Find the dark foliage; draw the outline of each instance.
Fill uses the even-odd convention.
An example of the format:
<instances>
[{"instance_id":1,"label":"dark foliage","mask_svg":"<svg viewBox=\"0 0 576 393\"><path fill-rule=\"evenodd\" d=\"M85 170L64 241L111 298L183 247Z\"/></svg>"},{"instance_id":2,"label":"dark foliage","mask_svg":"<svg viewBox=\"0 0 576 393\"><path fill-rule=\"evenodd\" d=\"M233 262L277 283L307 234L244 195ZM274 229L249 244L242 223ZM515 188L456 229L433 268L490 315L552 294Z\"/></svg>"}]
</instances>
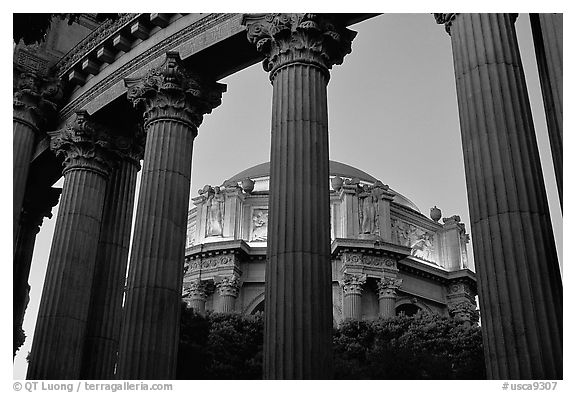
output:
<instances>
[{"instance_id":1,"label":"dark foliage","mask_svg":"<svg viewBox=\"0 0 576 393\"><path fill-rule=\"evenodd\" d=\"M262 371L263 321L261 315L251 316L245 316L237 314L229 314L209 313L205 318L190 309L183 309L180 339L177 379L261 379Z\"/></svg>"},{"instance_id":2,"label":"dark foliage","mask_svg":"<svg viewBox=\"0 0 576 393\"><path fill-rule=\"evenodd\" d=\"M42 42L45 38L53 18L59 18L67 21L70 25L78 20L82 14L76 13L13 13L13 37L14 43L19 43L22 39L24 44L28 45ZM103 21L107 19L114 19L118 18L118 14L106 13L101 13L96 15L97 21Z\"/></svg>"},{"instance_id":3,"label":"dark foliage","mask_svg":"<svg viewBox=\"0 0 576 393\"><path fill-rule=\"evenodd\" d=\"M335 379L485 379L481 332L478 326L467 327L451 318L430 314L419 314L413 317L400 316L386 320L380 319L371 322L359 321L347 321L334 331L333 341L334 345ZM205 318L189 309L183 309L177 375L177 379L261 379L262 371L263 320L261 316L244 316L236 314L209 313Z\"/></svg>"},{"instance_id":4,"label":"dark foliage","mask_svg":"<svg viewBox=\"0 0 576 393\"><path fill-rule=\"evenodd\" d=\"M386 320L380 319L370 322L346 321L334 332L335 379L485 379L485 373L481 333L480 328L476 326L467 327L454 319L433 314L419 314L413 317L400 316Z\"/></svg>"}]
</instances>

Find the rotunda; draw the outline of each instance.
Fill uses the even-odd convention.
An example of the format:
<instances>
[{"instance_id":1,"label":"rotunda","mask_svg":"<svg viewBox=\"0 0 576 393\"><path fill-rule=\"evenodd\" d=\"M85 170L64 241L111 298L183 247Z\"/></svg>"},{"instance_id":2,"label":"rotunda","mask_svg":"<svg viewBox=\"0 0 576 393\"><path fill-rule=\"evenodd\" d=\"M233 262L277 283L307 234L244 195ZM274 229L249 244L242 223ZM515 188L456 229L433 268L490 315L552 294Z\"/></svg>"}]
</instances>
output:
<instances>
[{"instance_id":1,"label":"rotunda","mask_svg":"<svg viewBox=\"0 0 576 393\"><path fill-rule=\"evenodd\" d=\"M458 215L442 219L439 209L433 207L429 218L408 198L364 171L336 161L330 161L330 179L326 179L326 187L330 187L331 244L333 319L335 325L347 318L367 320L404 313L411 315L421 310L455 315L458 309L475 308L476 279L467 254L468 234ZM189 211L183 296L189 306L199 311L234 312L249 314L264 311L264 294L266 275L266 264L270 163L266 162L247 169L231 177L219 186L205 185L193 200L195 207Z\"/></svg>"}]
</instances>

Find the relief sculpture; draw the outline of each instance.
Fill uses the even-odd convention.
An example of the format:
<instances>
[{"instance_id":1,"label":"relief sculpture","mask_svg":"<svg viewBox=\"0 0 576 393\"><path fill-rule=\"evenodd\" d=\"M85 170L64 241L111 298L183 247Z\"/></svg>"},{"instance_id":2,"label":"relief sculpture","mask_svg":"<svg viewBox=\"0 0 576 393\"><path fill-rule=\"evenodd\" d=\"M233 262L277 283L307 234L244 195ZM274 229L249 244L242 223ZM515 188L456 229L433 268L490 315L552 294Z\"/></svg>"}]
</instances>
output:
<instances>
[{"instance_id":1,"label":"relief sculpture","mask_svg":"<svg viewBox=\"0 0 576 393\"><path fill-rule=\"evenodd\" d=\"M255 209L252 214L252 226L251 241L267 241L267 232L268 214L268 210L264 209Z\"/></svg>"},{"instance_id":2,"label":"relief sculpture","mask_svg":"<svg viewBox=\"0 0 576 393\"><path fill-rule=\"evenodd\" d=\"M434 233L426 231L416 226L397 219L391 219L392 229L392 241L397 244L411 248L411 255L426 260L431 261L433 257L434 245L433 246L434 238Z\"/></svg>"}]
</instances>

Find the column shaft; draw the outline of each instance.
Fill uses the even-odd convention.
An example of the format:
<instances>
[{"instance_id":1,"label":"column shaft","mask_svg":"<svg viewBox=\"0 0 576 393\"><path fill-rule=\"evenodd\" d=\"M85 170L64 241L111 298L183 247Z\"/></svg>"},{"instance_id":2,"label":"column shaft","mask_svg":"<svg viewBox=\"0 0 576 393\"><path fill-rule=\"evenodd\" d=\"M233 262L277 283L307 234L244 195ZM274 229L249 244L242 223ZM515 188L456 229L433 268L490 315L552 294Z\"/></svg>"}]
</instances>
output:
<instances>
[{"instance_id":1,"label":"column shaft","mask_svg":"<svg viewBox=\"0 0 576 393\"><path fill-rule=\"evenodd\" d=\"M530 18L540 81L544 104L551 150L561 207L563 202L562 184L563 174L563 46L563 14L558 14L542 13L538 14L530 14Z\"/></svg>"},{"instance_id":2,"label":"column shaft","mask_svg":"<svg viewBox=\"0 0 576 393\"><path fill-rule=\"evenodd\" d=\"M52 217L51 211L52 207L56 205L61 192L60 188L49 188L47 189L36 189L31 192L34 197L28 198L24 203L16 245L14 256L13 287L13 307L14 357L17 350L24 342L24 334L22 329L22 325L29 298L30 287L28 281L36 238L44 217Z\"/></svg>"},{"instance_id":3,"label":"column shaft","mask_svg":"<svg viewBox=\"0 0 576 393\"><path fill-rule=\"evenodd\" d=\"M394 295L379 296L379 316L383 318L390 318L395 316L396 296Z\"/></svg>"},{"instance_id":4,"label":"column shaft","mask_svg":"<svg viewBox=\"0 0 576 393\"><path fill-rule=\"evenodd\" d=\"M362 297L361 293L351 293L344 295L343 304L343 315L345 319L362 320Z\"/></svg>"},{"instance_id":5,"label":"column shaft","mask_svg":"<svg viewBox=\"0 0 576 393\"><path fill-rule=\"evenodd\" d=\"M34 125L29 122L14 119L13 125L13 242L15 250L21 212L27 181L30 163L32 157L37 129Z\"/></svg>"},{"instance_id":6,"label":"column shaft","mask_svg":"<svg viewBox=\"0 0 576 393\"><path fill-rule=\"evenodd\" d=\"M120 166L112 173L106 193L102 225L97 254L86 344L82 372L82 379L113 379L118 350L123 296L127 266L138 163L124 159Z\"/></svg>"},{"instance_id":7,"label":"column shaft","mask_svg":"<svg viewBox=\"0 0 576 393\"><path fill-rule=\"evenodd\" d=\"M130 262L119 354L118 375L119 379L173 379L176 365L185 244L188 201L189 197L193 142L196 132L184 123L167 119L153 122L148 128Z\"/></svg>"},{"instance_id":8,"label":"column shaft","mask_svg":"<svg viewBox=\"0 0 576 393\"><path fill-rule=\"evenodd\" d=\"M529 101L514 26L514 18L509 14L459 14L453 19L451 30L465 167L482 317L483 336L489 379L562 379L562 285Z\"/></svg>"},{"instance_id":9,"label":"column shaft","mask_svg":"<svg viewBox=\"0 0 576 393\"><path fill-rule=\"evenodd\" d=\"M235 297L231 295L222 295L221 298L219 308L219 312L224 313L234 313L235 309L235 305L236 297Z\"/></svg>"},{"instance_id":10,"label":"column shaft","mask_svg":"<svg viewBox=\"0 0 576 393\"><path fill-rule=\"evenodd\" d=\"M106 184L106 177L100 172L83 168L75 168L66 172L58 215L36 326L27 377L29 379L79 379L93 278Z\"/></svg>"},{"instance_id":11,"label":"column shaft","mask_svg":"<svg viewBox=\"0 0 576 393\"><path fill-rule=\"evenodd\" d=\"M329 378L331 374L332 355L331 346L332 315L329 215L329 189L327 109L326 87L327 81L326 75L318 68L301 64L293 64L279 70L273 82L273 100L268 242L268 255L266 271L264 366L265 379L282 379Z\"/></svg>"}]
</instances>

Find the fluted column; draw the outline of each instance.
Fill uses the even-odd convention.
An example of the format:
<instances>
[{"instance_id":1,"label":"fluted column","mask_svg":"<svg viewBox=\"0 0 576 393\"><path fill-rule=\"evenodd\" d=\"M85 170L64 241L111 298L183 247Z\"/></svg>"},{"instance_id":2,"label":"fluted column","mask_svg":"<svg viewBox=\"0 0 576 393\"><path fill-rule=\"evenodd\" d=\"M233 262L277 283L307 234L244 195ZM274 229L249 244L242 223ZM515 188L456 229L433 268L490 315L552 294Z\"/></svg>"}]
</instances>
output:
<instances>
[{"instance_id":1,"label":"fluted column","mask_svg":"<svg viewBox=\"0 0 576 393\"><path fill-rule=\"evenodd\" d=\"M248 38L264 56L264 69L269 72L273 87L270 188L265 308L264 379L319 379L332 377L332 311L329 207L329 172L327 98L326 88L331 65L342 63L344 56L351 51L351 41L356 33L331 23L328 15L300 14L270 14L266 15L245 15L243 22L247 27Z\"/></svg>"},{"instance_id":2,"label":"fluted column","mask_svg":"<svg viewBox=\"0 0 576 393\"><path fill-rule=\"evenodd\" d=\"M383 277L378 283L379 314L380 318L390 318L396 316L396 310L395 312L397 294L396 290L401 286L403 280L402 279L387 277Z\"/></svg>"},{"instance_id":3,"label":"fluted column","mask_svg":"<svg viewBox=\"0 0 576 393\"><path fill-rule=\"evenodd\" d=\"M209 294L207 283L199 280L195 280L197 281L192 281L190 285L188 298L189 300L189 306L198 313L204 316L206 311L205 306Z\"/></svg>"},{"instance_id":4,"label":"fluted column","mask_svg":"<svg viewBox=\"0 0 576 393\"><path fill-rule=\"evenodd\" d=\"M25 335L22 329L22 325L29 299L30 286L28 282L36 236L39 232L44 217L52 218L51 210L58 202L59 197L62 190L59 188L49 188L40 190L36 189L31 193L29 198L25 199L20 220L20 228L17 239L14 257L13 284L13 329L14 339L13 344L14 356L19 348L24 342Z\"/></svg>"},{"instance_id":5,"label":"fluted column","mask_svg":"<svg viewBox=\"0 0 576 393\"><path fill-rule=\"evenodd\" d=\"M362 274L344 274L344 276L341 284L343 289L343 318L345 319L362 320L362 293L363 289L362 287L366 282L366 275Z\"/></svg>"},{"instance_id":6,"label":"fluted column","mask_svg":"<svg viewBox=\"0 0 576 393\"><path fill-rule=\"evenodd\" d=\"M56 112L57 103L61 97L62 93L59 80L42 78L34 74L15 69L14 74L13 99L13 239L15 251L19 223L27 182L30 163L34 149L37 135L41 132L45 132L46 127Z\"/></svg>"},{"instance_id":7,"label":"fluted column","mask_svg":"<svg viewBox=\"0 0 576 393\"><path fill-rule=\"evenodd\" d=\"M551 150L561 208L563 203L562 183L563 175L563 13L540 13L538 14L530 14L530 18L540 82L544 104Z\"/></svg>"},{"instance_id":8,"label":"fluted column","mask_svg":"<svg viewBox=\"0 0 576 393\"><path fill-rule=\"evenodd\" d=\"M219 291L220 298L220 302L218 306L217 311L223 313L233 313L235 310L235 302L239 294L240 288L240 283L238 277L234 276L224 276L226 277L221 277L217 280L216 285Z\"/></svg>"},{"instance_id":9,"label":"fluted column","mask_svg":"<svg viewBox=\"0 0 576 393\"><path fill-rule=\"evenodd\" d=\"M120 340L117 377L121 379L174 379L176 366L187 220L193 142L204 115L220 104L225 86L204 80L184 69L176 52L168 52L164 64L151 70L141 78L126 80L128 90L127 97L138 108L144 111L144 127L146 134L146 143L134 232Z\"/></svg>"},{"instance_id":10,"label":"fluted column","mask_svg":"<svg viewBox=\"0 0 576 393\"><path fill-rule=\"evenodd\" d=\"M126 137L116 138L121 159L119 166L112 172L106 192L102 225L98 245L87 336L81 378L86 379L113 379L117 356L126 271L127 267L137 173L140 168L140 161L143 156L143 133L137 131L134 137Z\"/></svg>"},{"instance_id":11,"label":"fluted column","mask_svg":"<svg viewBox=\"0 0 576 393\"><path fill-rule=\"evenodd\" d=\"M436 14L437 22L446 23L447 30L451 33L467 187L478 282L484 344L489 379L562 379L562 285L529 101L514 26L515 14Z\"/></svg>"},{"instance_id":12,"label":"fluted column","mask_svg":"<svg viewBox=\"0 0 576 393\"><path fill-rule=\"evenodd\" d=\"M64 183L37 321L27 375L27 379L79 379L87 325L91 291L107 180L116 157L110 149L106 131L90 120L87 112L78 112L75 119L51 141L51 147L58 156L64 157Z\"/></svg>"}]
</instances>

